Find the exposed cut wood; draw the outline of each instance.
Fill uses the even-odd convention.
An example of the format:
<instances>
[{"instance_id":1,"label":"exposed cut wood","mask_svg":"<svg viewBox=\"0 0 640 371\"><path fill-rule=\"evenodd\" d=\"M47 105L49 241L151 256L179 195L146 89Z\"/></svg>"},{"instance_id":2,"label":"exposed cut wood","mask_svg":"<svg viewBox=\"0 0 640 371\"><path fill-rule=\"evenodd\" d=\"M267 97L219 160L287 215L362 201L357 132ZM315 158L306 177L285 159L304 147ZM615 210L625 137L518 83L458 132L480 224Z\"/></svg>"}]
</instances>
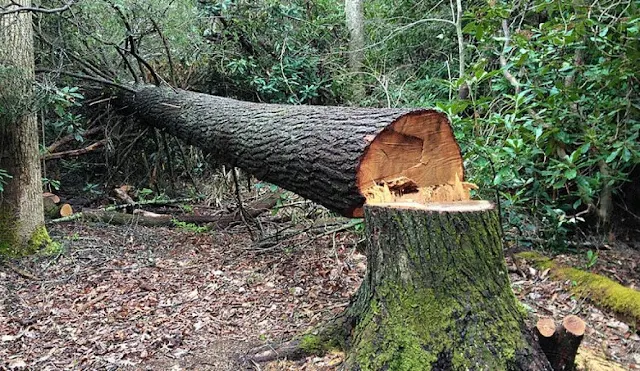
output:
<instances>
[{"instance_id":1,"label":"exposed cut wood","mask_svg":"<svg viewBox=\"0 0 640 371\"><path fill-rule=\"evenodd\" d=\"M364 155L358 170L358 188L366 189L380 182L401 177L410 179L419 187L435 186L445 184L452 184L457 176L460 180L463 176L463 167L460 158L460 149L454 137L448 121L444 115L437 115L426 119L416 116L404 116L389 126L374 138Z\"/></svg>"},{"instance_id":2,"label":"exposed cut wood","mask_svg":"<svg viewBox=\"0 0 640 371\"><path fill-rule=\"evenodd\" d=\"M463 201L470 200L470 190L479 188L474 184L460 181L456 173L454 179L449 183L427 186L420 186L416 181L403 176L391 179L377 181L376 184L368 188L363 191L367 204L379 204L402 203L411 202L421 204L433 202L442 202Z\"/></svg>"},{"instance_id":3,"label":"exposed cut wood","mask_svg":"<svg viewBox=\"0 0 640 371\"><path fill-rule=\"evenodd\" d=\"M573 315L569 315L564 318L562 324L562 329L571 334L571 336L583 336L585 332L586 328L586 324L582 319L577 316Z\"/></svg>"},{"instance_id":4,"label":"exposed cut wood","mask_svg":"<svg viewBox=\"0 0 640 371\"><path fill-rule=\"evenodd\" d=\"M67 217L73 214L73 210L70 204L66 203L61 205L59 213L61 217Z\"/></svg>"},{"instance_id":5,"label":"exposed cut wood","mask_svg":"<svg viewBox=\"0 0 640 371\"><path fill-rule=\"evenodd\" d=\"M52 202L56 204L60 202L60 197L54 194L49 192L45 192L44 194L43 192L43 197L46 198L51 199Z\"/></svg>"},{"instance_id":6,"label":"exposed cut wood","mask_svg":"<svg viewBox=\"0 0 640 371\"><path fill-rule=\"evenodd\" d=\"M546 338L550 337L554 334L556 330L556 326L552 318L548 317L543 317L538 320L536 325L536 329L540 335Z\"/></svg>"},{"instance_id":7,"label":"exposed cut wood","mask_svg":"<svg viewBox=\"0 0 640 371\"><path fill-rule=\"evenodd\" d=\"M586 326L585 321L574 315L569 315L564 318L560 327L556 331L556 326L552 318L547 317L539 319L536 325L535 330L539 343L548 360L555 371L575 370L575 362L579 347L585 332Z\"/></svg>"},{"instance_id":8,"label":"exposed cut wood","mask_svg":"<svg viewBox=\"0 0 640 371\"><path fill-rule=\"evenodd\" d=\"M420 203L470 200L470 189L478 189L474 184L463 182L463 167L460 158L460 150L446 119L433 118L429 125L423 125L415 122L416 118L412 116L406 116L393 123L375 137L365 152L358 169L357 179L358 187L366 199L366 204L374 204L400 202L413 202ZM361 209L356 209L355 214L361 216Z\"/></svg>"},{"instance_id":9,"label":"exposed cut wood","mask_svg":"<svg viewBox=\"0 0 640 371\"><path fill-rule=\"evenodd\" d=\"M53 219L63 217L67 217L73 214L73 210L70 204L66 203L60 204L59 205L60 199L57 195L48 192L43 194L43 207L44 215L48 217Z\"/></svg>"}]
</instances>

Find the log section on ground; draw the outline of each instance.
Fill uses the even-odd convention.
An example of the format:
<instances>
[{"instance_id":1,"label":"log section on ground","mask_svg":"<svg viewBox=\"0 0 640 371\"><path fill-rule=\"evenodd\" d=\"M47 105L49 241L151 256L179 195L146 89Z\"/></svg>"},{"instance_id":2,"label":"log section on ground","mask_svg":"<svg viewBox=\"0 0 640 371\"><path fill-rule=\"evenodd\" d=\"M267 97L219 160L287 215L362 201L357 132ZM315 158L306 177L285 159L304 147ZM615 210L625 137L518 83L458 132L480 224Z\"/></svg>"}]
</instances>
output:
<instances>
[{"instance_id":1,"label":"log section on ground","mask_svg":"<svg viewBox=\"0 0 640 371\"><path fill-rule=\"evenodd\" d=\"M434 110L418 109L374 109L339 107L279 105L253 103L191 92L153 87L141 87L135 94L122 96L118 104L129 109L142 122L162 129L210 153L220 162L239 167L262 180L270 182L307 198L343 215L353 217L361 216L366 193L372 188L385 186L401 196L411 193L410 201L428 201L436 189L457 183L458 200L468 199L468 185L463 182L463 161L449 121L445 115ZM418 189L430 189L426 194Z\"/></svg>"},{"instance_id":2,"label":"log section on ground","mask_svg":"<svg viewBox=\"0 0 640 371\"><path fill-rule=\"evenodd\" d=\"M265 360L279 356L293 356L325 351L332 346L346 350L344 370L551 370L548 361L525 323L523 314L511 290L503 254L498 216L492 204L484 200L423 204L405 202L364 206L367 243L367 272L362 284L346 310L332 322L280 347L255 349L253 360Z\"/></svg>"},{"instance_id":3,"label":"log section on ground","mask_svg":"<svg viewBox=\"0 0 640 371\"><path fill-rule=\"evenodd\" d=\"M574 315L568 315L563 320L558 331L552 318L542 318L538 320L535 329L539 344L546 355L554 371L566 371L575 370L576 366L575 362L579 347L586 329L586 324L582 319Z\"/></svg>"}]
</instances>

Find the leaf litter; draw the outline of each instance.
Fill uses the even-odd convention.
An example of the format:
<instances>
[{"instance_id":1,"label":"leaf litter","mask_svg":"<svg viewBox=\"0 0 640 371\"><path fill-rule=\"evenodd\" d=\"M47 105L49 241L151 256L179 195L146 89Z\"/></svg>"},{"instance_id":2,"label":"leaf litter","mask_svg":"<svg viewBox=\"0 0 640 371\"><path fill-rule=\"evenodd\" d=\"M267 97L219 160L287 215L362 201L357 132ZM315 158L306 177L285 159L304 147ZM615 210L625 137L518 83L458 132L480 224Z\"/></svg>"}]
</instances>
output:
<instances>
[{"instance_id":1,"label":"leaf litter","mask_svg":"<svg viewBox=\"0 0 640 371\"><path fill-rule=\"evenodd\" d=\"M241 225L231 230L198 233L168 228L152 228L140 226L117 226L76 222L52 227L50 233L65 246L57 256L25 258L12 262L40 279L29 279L4 265L0 265L0 369L17 370L21 369L190 370L334 370L342 362L343 355L337 352L296 361L281 361L259 366L243 360L242 355L253 346L286 340L324 322L345 308L364 275L366 258L355 249L359 236L349 231L312 238L302 233L279 248L265 252L247 248L253 245L249 235ZM640 369L640 337L634 328L589 303L570 294L566 282L551 281L546 272L528 267L513 271L511 278L516 295L532 313L531 327L538 316L552 316L558 323L566 314L578 314L588 323L588 329L582 347L628 369ZM617 264L615 274L634 284L633 270ZM599 256L604 270L611 270L609 257ZM630 268L633 258L624 261Z\"/></svg>"}]
</instances>

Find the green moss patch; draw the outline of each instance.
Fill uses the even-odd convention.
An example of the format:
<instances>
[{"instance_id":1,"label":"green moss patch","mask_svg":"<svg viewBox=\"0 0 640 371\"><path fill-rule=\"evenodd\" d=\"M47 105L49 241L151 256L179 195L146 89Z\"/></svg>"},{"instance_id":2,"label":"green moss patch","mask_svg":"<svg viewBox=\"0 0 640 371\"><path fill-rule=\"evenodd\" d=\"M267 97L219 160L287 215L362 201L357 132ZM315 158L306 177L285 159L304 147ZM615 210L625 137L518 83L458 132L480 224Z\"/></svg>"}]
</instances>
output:
<instances>
[{"instance_id":1,"label":"green moss patch","mask_svg":"<svg viewBox=\"0 0 640 371\"><path fill-rule=\"evenodd\" d=\"M26 250L28 254L34 253L38 253L42 255L52 255L58 253L61 249L61 244L51 239L45 226L44 225L37 227L28 242Z\"/></svg>"},{"instance_id":2,"label":"green moss patch","mask_svg":"<svg viewBox=\"0 0 640 371\"><path fill-rule=\"evenodd\" d=\"M574 268L561 265L546 257L536 252L530 251L516 254L516 257L530 261L537 269L550 269L550 276L557 280L570 280L576 284L572 288L572 292L581 297L589 299L597 305L617 313L637 327L640 327L640 291L635 290L624 286L606 277L593 273L587 272Z\"/></svg>"},{"instance_id":3,"label":"green moss patch","mask_svg":"<svg viewBox=\"0 0 640 371\"><path fill-rule=\"evenodd\" d=\"M306 354L310 354L317 355L323 354L335 348L332 341L329 341L321 336L312 334L306 334L301 338L299 346Z\"/></svg>"},{"instance_id":4,"label":"green moss patch","mask_svg":"<svg viewBox=\"0 0 640 371\"><path fill-rule=\"evenodd\" d=\"M51 239L44 224L35 229L26 243L21 241L17 234L18 222L13 219L0 216L0 256L17 257L31 255L36 253L46 255L54 254L60 251L61 245Z\"/></svg>"},{"instance_id":5,"label":"green moss patch","mask_svg":"<svg viewBox=\"0 0 640 371\"><path fill-rule=\"evenodd\" d=\"M508 313L494 317L486 311L466 308L464 303L443 297L431 289L416 291L406 288L393 288L387 287L377 291L381 294L372 300L368 310L355 332L359 336L355 341L357 363L362 370L414 370L425 369L425 365L431 365L434 369L451 366L455 369L473 369L479 360L490 369L510 369L515 362L518 349L528 347L522 336L519 321ZM467 314L478 317L469 320L476 323L472 326L459 319ZM494 300L514 300L511 296L497 296ZM507 303L496 303L495 307L509 307ZM388 301L381 298L393 298Z\"/></svg>"}]
</instances>

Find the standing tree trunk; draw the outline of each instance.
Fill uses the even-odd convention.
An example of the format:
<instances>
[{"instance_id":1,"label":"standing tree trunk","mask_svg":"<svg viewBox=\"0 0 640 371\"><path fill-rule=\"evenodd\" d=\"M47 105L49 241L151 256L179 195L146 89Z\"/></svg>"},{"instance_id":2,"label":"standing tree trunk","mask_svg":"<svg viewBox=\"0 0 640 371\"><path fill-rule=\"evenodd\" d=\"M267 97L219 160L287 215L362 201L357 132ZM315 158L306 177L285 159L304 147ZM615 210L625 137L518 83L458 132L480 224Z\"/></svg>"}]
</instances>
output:
<instances>
[{"instance_id":1,"label":"standing tree trunk","mask_svg":"<svg viewBox=\"0 0 640 371\"><path fill-rule=\"evenodd\" d=\"M364 18L363 0L345 0L345 7L346 25L349 32L349 61L350 73L353 74L351 93L351 100L355 103L360 103L365 96L364 87L362 83L363 80L361 74L363 65L365 41Z\"/></svg>"},{"instance_id":2,"label":"standing tree trunk","mask_svg":"<svg viewBox=\"0 0 640 371\"><path fill-rule=\"evenodd\" d=\"M4 169L12 178L1 179L4 183L4 190L0 195L0 254L16 255L31 252L50 242L44 223L42 190L38 144L38 129L33 97L34 67L32 17L30 12L18 12L0 16L0 169ZM8 1L0 0L4 9L10 10L16 7L31 7L31 0Z\"/></svg>"}]
</instances>

